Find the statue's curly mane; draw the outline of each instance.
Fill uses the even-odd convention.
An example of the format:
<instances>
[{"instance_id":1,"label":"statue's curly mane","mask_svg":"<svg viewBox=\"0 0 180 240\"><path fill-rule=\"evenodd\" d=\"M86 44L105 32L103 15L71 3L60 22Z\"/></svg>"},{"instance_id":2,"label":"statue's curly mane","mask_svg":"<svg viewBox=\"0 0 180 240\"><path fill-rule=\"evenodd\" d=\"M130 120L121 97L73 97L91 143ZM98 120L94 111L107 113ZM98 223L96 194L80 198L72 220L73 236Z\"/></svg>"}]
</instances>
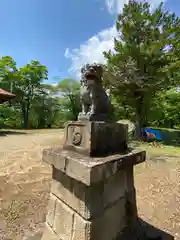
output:
<instances>
[{"instance_id":1,"label":"statue's curly mane","mask_svg":"<svg viewBox=\"0 0 180 240\"><path fill-rule=\"evenodd\" d=\"M99 82L101 82L103 71L103 69L101 65L99 64L86 64L81 68L81 72L82 80L87 81L88 79L95 80Z\"/></svg>"}]
</instances>

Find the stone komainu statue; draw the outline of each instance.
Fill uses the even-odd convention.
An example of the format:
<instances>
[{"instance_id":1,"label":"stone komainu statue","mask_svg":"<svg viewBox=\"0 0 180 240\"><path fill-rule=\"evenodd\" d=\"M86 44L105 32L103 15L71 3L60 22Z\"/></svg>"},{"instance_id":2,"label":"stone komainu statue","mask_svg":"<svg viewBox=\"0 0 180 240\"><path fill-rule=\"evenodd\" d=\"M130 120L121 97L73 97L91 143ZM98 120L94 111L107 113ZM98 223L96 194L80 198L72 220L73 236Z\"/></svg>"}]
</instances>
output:
<instances>
[{"instance_id":1,"label":"stone komainu statue","mask_svg":"<svg viewBox=\"0 0 180 240\"><path fill-rule=\"evenodd\" d=\"M102 79L103 69L101 65L99 64L85 64L81 69L81 84L80 93L82 105L82 111L79 115L77 119L82 120L86 119L92 121L107 121L111 119L112 117L112 106L109 98L102 86Z\"/></svg>"}]
</instances>

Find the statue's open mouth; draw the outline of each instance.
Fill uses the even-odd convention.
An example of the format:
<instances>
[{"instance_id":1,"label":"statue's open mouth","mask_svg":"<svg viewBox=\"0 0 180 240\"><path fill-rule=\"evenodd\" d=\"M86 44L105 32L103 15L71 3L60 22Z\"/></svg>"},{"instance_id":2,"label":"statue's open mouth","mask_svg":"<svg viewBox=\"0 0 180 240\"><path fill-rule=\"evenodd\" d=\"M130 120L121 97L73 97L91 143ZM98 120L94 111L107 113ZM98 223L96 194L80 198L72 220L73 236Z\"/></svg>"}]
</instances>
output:
<instances>
[{"instance_id":1,"label":"statue's open mouth","mask_svg":"<svg viewBox=\"0 0 180 240\"><path fill-rule=\"evenodd\" d=\"M85 76L87 80L91 79L91 80L96 78L96 75L92 73L89 73L89 72L85 74Z\"/></svg>"}]
</instances>

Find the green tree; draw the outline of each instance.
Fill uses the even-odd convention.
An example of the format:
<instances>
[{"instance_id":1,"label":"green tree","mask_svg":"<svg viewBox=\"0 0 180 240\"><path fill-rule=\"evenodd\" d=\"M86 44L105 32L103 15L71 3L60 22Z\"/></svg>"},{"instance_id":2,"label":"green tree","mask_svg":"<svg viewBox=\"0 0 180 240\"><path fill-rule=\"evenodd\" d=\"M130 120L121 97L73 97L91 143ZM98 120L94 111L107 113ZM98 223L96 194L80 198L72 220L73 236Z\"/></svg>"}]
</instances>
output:
<instances>
[{"instance_id":1,"label":"green tree","mask_svg":"<svg viewBox=\"0 0 180 240\"><path fill-rule=\"evenodd\" d=\"M57 120L60 109L59 98L55 97L56 90L55 90L53 85L47 84L42 84L38 96L37 94L32 102L30 113L30 121L31 127L36 128L50 128L55 125L57 125Z\"/></svg>"},{"instance_id":2,"label":"green tree","mask_svg":"<svg viewBox=\"0 0 180 240\"><path fill-rule=\"evenodd\" d=\"M59 91L56 87L50 84L44 84L44 80L47 79L47 68L43 66L37 61L31 61L31 63L17 69L15 61L9 56L5 56L0 59L0 87L6 90L12 91L16 94L16 98L11 101L6 103L0 107L1 114L0 115L0 126L8 126L12 128L45 128L49 127L62 125L61 122L62 122L61 117L65 112L61 110L64 108L64 104L61 104L60 96L56 96ZM65 100L63 96L63 101ZM63 114L59 113L63 112Z\"/></svg>"},{"instance_id":3,"label":"green tree","mask_svg":"<svg viewBox=\"0 0 180 240\"><path fill-rule=\"evenodd\" d=\"M67 114L67 118L73 120L77 120L78 115L80 111L80 83L73 79L65 79L61 81L60 81L56 88L59 93L58 93L61 98L61 103L63 106L63 107L62 111Z\"/></svg>"},{"instance_id":4,"label":"green tree","mask_svg":"<svg viewBox=\"0 0 180 240\"><path fill-rule=\"evenodd\" d=\"M123 102L131 107L135 113L137 126L137 135L140 135L140 129L148 124L148 114L152 100L156 93L164 91L178 84L178 78L174 77L178 65L171 63L176 60L176 64L179 57L175 52L180 26L180 19L173 14L163 11L163 4L160 4L159 7L152 11L151 11L149 3L140 3L131 0L128 4L125 5L122 13L118 17L116 26L120 37L114 40L114 51L105 52L104 54L107 59L107 65L105 69L105 74L106 78L104 78L105 84L110 86L113 94L120 97Z\"/></svg>"},{"instance_id":5,"label":"green tree","mask_svg":"<svg viewBox=\"0 0 180 240\"><path fill-rule=\"evenodd\" d=\"M152 105L151 108L151 116L150 121L151 125L170 128L180 127L180 92L176 89L172 89L168 91L167 92L158 94L153 100L154 100Z\"/></svg>"},{"instance_id":6,"label":"green tree","mask_svg":"<svg viewBox=\"0 0 180 240\"><path fill-rule=\"evenodd\" d=\"M16 66L16 62L14 61L12 57L8 56L3 56L0 60L0 87L11 92L13 91L14 80L15 81L17 79L18 75L18 71Z\"/></svg>"},{"instance_id":7,"label":"green tree","mask_svg":"<svg viewBox=\"0 0 180 240\"><path fill-rule=\"evenodd\" d=\"M16 81L15 92L17 94L16 101L20 104L23 117L24 127L26 129L28 128L29 120L29 111L31 107L32 102L37 95L39 95L39 90L40 92L42 82L48 78L48 72L46 66L41 65L39 61L31 61L31 63L26 65L18 70L18 81Z\"/></svg>"}]
</instances>

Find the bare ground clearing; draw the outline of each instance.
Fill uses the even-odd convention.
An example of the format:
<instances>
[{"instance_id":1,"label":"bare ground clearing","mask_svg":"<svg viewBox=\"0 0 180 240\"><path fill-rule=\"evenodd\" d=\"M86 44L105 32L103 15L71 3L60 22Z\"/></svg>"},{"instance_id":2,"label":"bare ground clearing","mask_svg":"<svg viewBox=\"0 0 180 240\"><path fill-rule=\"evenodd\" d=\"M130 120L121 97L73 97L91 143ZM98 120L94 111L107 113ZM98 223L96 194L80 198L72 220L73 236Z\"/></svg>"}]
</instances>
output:
<instances>
[{"instance_id":1,"label":"bare ground clearing","mask_svg":"<svg viewBox=\"0 0 180 240\"><path fill-rule=\"evenodd\" d=\"M61 144L63 137L62 130L44 130L36 132L34 130L27 134L16 134L0 137L0 142L1 146L0 151L0 234L0 240L22 240L38 231L42 230L45 219L46 210L49 194L51 174L51 168L47 165L42 163L41 158L42 150L47 147L52 147ZM179 178L180 170L180 163L179 158L180 154L180 150L176 148L166 148L156 149L144 145L143 147L148 151L148 159L145 163L140 165L135 168L135 180L137 192L137 199L139 214L144 220L161 229L172 234L176 239L180 239L180 182Z\"/></svg>"}]
</instances>

